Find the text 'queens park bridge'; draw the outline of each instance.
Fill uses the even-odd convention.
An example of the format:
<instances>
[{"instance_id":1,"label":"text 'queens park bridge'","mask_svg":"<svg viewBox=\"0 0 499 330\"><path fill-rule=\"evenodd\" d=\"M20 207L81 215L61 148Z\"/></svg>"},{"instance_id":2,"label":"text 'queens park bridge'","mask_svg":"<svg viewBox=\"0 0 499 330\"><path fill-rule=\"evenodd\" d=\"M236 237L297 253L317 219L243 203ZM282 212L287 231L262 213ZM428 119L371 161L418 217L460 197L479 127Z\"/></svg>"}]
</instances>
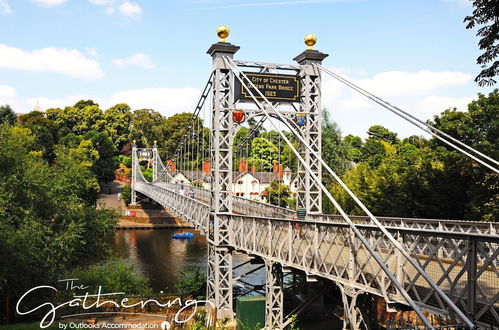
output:
<instances>
[{"instance_id":1,"label":"text 'queens park bridge'","mask_svg":"<svg viewBox=\"0 0 499 330\"><path fill-rule=\"evenodd\" d=\"M315 288L303 302L294 309L293 314L299 314L322 296L316 284L337 286L341 292L344 309L344 328L358 329L368 327L364 311L356 307L360 296L366 294L382 297L388 306L403 306L415 312L421 325L429 329L437 328L431 315L438 315L449 323L466 328L490 328L499 326L499 223L375 217L321 158L321 74L328 74L399 116L498 174L498 162L355 85L320 65L328 55L312 49L316 37L310 34L304 39L309 48L294 58L297 64L280 64L238 60L233 57L240 47L225 42L229 29L223 26L216 30L221 40L209 48L213 69L180 144L165 164L160 158L156 142L152 149L137 148L133 143L132 203L145 196L159 203L206 235L208 242L208 274L207 299L212 319L233 318L233 286L238 283L245 287L247 282L233 276L232 254L237 251L248 255L264 264L266 271L265 299L266 303L265 329L283 328L291 321L284 313L284 275L295 272L304 274L305 282ZM248 141L264 123L279 133L275 138L297 162L295 170L282 169L280 149L268 172L248 171ZM286 182L294 188L299 212L267 203L273 198L260 190L262 184L274 181ZM364 212L366 216L348 216L321 182L323 172L335 180ZM141 159L152 159L153 174L151 183L144 178L139 163ZM245 120L254 123L246 137L236 139L236 134ZM322 214L323 197L331 202L339 215ZM251 192L244 192L242 187L248 177Z\"/></svg>"}]
</instances>

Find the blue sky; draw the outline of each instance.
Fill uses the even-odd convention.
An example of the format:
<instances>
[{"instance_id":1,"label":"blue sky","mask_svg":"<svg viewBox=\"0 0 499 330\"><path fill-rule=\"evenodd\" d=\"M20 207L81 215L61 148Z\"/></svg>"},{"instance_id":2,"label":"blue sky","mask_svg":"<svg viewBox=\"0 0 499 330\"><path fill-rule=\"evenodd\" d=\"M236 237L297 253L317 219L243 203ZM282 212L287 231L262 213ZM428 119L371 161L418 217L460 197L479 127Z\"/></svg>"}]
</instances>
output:
<instances>
[{"instance_id":1,"label":"blue sky","mask_svg":"<svg viewBox=\"0 0 499 330\"><path fill-rule=\"evenodd\" d=\"M180 111L192 111L211 69L211 60L204 52L216 41L215 28L223 23L231 28L230 42L242 47L235 57L241 59L285 63L304 50L303 38L306 33L315 33L318 38L316 49L330 54L323 64L423 119L427 119L450 106L462 109L478 92L488 93L492 88L480 88L473 81L480 68L474 63L479 53L475 31L466 30L461 20L473 10L468 0L335 0L297 1L159 0L0 0L0 104L10 103L17 112L28 112L38 101L43 109L73 104L80 98L94 98L104 109L116 103L127 102L134 108L153 108L167 116ZM404 136L419 133L397 118L324 76L323 102L344 133L364 136L369 125L380 123Z\"/></svg>"}]
</instances>

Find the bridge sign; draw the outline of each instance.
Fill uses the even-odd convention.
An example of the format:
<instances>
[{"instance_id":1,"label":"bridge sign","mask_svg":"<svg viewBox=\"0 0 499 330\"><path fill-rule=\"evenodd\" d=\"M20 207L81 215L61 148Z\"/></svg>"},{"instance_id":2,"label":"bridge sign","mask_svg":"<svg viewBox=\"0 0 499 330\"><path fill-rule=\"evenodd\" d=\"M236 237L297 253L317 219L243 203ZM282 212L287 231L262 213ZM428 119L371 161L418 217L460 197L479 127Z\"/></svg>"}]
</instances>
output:
<instances>
[{"instance_id":1,"label":"bridge sign","mask_svg":"<svg viewBox=\"0 0 499 330\"><path fill-rule=\"evenodd\" d=\"M152 158L153 154L152 151L148 150L139 150L137 151L138 157L148 158Z\"/></svg>"},{"instance_id":2,"label":"bridge sign","mask_svg":"<svg viewBox=\"0 0 499 330\"><path fill-rule=\"evenodd\" d=\"M243 72L258 90L268 99L273 101L288 102L299 102L300 98L300 80L298 75L288 75L263 73ZM235 91L235 96L236 100L253 100L247 89L242 86L238 79L236 80ZM258 99L262 99L262 98L255 89L251 87L250 83L241 76L241 78L254 96Z\"/></svg>"}]
</instances>

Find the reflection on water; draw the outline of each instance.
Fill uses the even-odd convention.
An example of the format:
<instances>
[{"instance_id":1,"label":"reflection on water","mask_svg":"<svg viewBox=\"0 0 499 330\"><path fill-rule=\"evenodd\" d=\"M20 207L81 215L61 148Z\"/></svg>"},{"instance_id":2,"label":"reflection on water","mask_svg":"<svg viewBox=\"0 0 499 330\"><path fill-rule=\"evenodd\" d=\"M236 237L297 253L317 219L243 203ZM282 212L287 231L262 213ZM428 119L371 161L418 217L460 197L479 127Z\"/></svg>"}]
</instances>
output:
<instances>
[{"instance_id":1,"label":"reflection on water","mask_svg":"<svg viewBox=\"0 0 499 330\"><path fill-rule=\"evenodd\" d=\"M132 264L143 274L149 277L152 289L156 292L163 291L167 292L172 291L178 279L180 273L188 267L201 267L206 270L207 264L207 244L205 236L200 235L196 232L194 239L176 239L170 238L173 234L180 231L179 229L162 229L160 230L118 230L115 237L114 248L118 256L125 259L128 263Z\"/></svg>"}]
</instances>

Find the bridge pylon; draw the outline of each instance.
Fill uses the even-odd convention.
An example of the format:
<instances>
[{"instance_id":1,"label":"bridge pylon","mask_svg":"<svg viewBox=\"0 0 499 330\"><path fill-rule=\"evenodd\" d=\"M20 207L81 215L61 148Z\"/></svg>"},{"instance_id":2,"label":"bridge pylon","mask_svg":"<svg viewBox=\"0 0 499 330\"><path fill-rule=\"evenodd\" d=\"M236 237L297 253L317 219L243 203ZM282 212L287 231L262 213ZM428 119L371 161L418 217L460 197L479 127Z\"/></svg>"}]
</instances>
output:
<instances>
[{"instance_id":1,"label":"bridge pylon","mask_svg":"<svg viewBox=\"0 0 499 330\"><path fill-rule=\"evenodd\" d=\"M232 212L232 201L231 197L232 183L232 143L234 131L232 127L233 125L232 113L234 105L234 78L232 70L226 65L223 56L232 58L240 47L224 42L218 42L210 47L207 52L212 58L213 71L212 84L211 148L210 152L211 162L211 187L210 220L211 224L208 239L208 272L207 299L215 309L217 319L229 318L233 319L234 315L233 306L232 253L229 243L229 223Z\"/></svg>"}]
</instances>

